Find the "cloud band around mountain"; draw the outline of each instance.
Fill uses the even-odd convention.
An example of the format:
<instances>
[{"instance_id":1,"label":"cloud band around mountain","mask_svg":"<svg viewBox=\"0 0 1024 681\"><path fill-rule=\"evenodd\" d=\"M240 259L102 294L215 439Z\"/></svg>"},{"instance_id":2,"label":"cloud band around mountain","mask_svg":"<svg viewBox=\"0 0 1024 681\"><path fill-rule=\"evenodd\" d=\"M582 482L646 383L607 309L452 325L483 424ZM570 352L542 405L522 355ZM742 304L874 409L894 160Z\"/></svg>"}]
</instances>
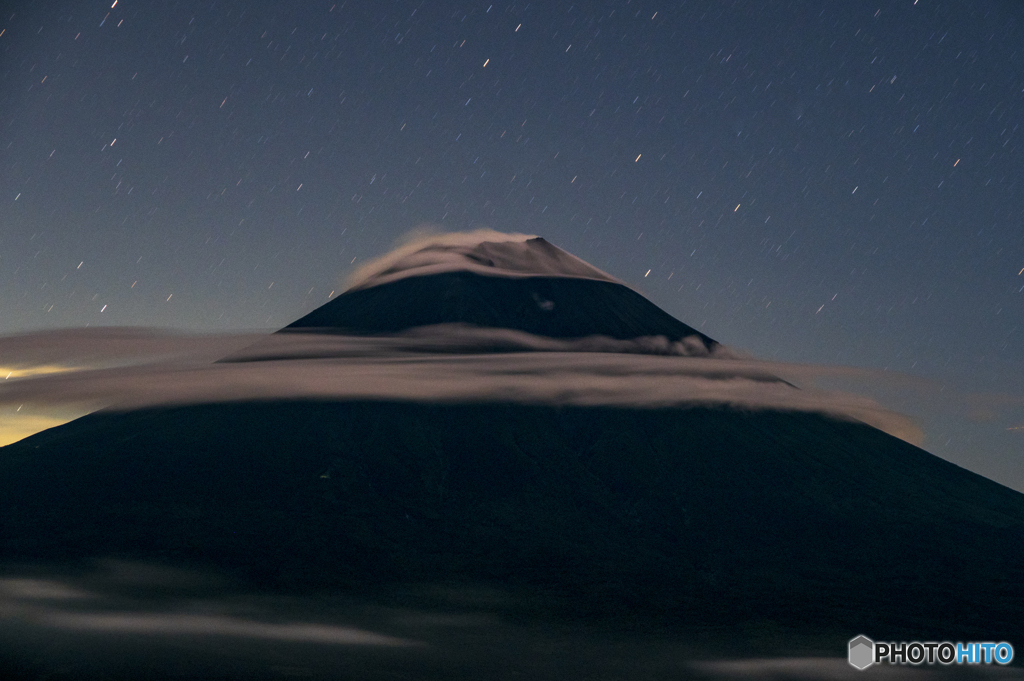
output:
<instances>
[{"instance_id":1,"label":"cloud band around mountain","mask_svg":"<svg viewBox=\"0 0 1024 681\"><path fill-rule=\"evenodd\" d=\"M60 355L80 358L89 364L0 381L0 408L28 405L26 414L56 408L88 410L103 408L123 410L171 405L257 400L300 399L418 401L444 403L488 402L640 408L723 406L742 409L814 412L863 422L917 445L924 437L910 418L888 410L869 398L841 392L799 388L777 377L783 365L740 359L695 357L662 352L670 345L648 339L649 349L636 344L626 353L611 339L555 340L496 330L491 333L417 333L375 338L307 333L273 334L253 343L250 335L197 336L111 329L107 330L44 332L27 336L0 338L0 354L9 365L28 366ZM518 344L521 351L494 351L495 342ZM210 362L213 351L223 352L231 361ZM806 366L794 373L808 374Z\"/></svg>"}]
</instances>

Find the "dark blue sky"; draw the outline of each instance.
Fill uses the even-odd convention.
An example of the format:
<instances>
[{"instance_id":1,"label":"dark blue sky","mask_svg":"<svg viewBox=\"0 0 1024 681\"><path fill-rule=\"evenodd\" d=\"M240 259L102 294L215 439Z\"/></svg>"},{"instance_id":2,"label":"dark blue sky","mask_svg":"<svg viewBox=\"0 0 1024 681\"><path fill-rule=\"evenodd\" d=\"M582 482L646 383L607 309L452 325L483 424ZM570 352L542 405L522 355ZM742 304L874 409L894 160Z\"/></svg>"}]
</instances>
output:
<instances>
[{"instance_id":1,"label":"dark blue sky","mask_svg":"<svg viewBox=\"0 0 1024 681\"><path fill-rule=\"evenodd\" d=\"M1024 395L1024 172L1024 7L1015 1L688 2L135 2L21 2L0 22L0 334L73 325L137 325L213 330L279 328L326 301L354 266L391 248L396 239L422 223L457 231L482 226L539 235L637 287L667 311L722 342L762 358L908 372L960 397L927 425L928 449L990 474L1022 468Z\"/></svg>"}]
</instances>

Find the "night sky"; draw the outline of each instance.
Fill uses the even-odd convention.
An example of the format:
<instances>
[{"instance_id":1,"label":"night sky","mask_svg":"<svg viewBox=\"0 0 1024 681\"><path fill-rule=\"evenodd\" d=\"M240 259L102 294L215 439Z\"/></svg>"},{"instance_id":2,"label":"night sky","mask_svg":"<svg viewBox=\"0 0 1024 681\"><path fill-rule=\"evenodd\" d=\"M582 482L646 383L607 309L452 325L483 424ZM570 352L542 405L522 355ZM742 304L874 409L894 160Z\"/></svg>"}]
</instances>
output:
<instances>
[{"instance_id":1,"label":"night sky","mask_svg":"<svg viewBox=\"0 0 1024 681\"><path fill-rule=\"evenodd\" d=\"M1024 6L1017 2L908 0L877 2L419 2L146 2L13 2L0 21L0 334L89 325L165 327L208 332L279 328L341 292L346 274L424 224L447 232L479 228L536 234L634 286L670 313L732 348L768 360L859 367L868 393L922 421L928 450L1024 490L1024 186Z\"/></svg>"}]
</instances>

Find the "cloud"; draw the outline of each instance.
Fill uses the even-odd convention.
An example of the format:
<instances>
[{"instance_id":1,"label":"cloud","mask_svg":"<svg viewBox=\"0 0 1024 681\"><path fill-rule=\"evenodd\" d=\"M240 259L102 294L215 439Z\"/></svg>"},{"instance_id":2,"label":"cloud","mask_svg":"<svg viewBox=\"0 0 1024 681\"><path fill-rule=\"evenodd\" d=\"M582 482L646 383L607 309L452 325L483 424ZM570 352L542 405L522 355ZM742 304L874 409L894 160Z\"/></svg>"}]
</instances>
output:
<instances>
[{"instance_id":1,"label":"cloud","mask_svg":"<svg viewBox=\"0 0 1024 681\"><path fill-rule=\"evenodd\" d=\"M140 635L158 635L225 636L276 641L344 645L403 646L414 645L413 642L351 627L343 627L309 623L267 623L246 618L192 613L55 612L44 610L33 613L36 624L56 628L101 633L122 633Z\"/></svg>"},{"instance_id":2,"label":"cloud","mask_svg":"<svg viewBox=\"0 0 1024 681\"><path fill-rule=\"evenodd\" d=\"M203 580L184 571L154 568L143 564L109 564L103 591L90 591L59 577L0 577L0 620L15 615L31 621L33 626L45 630L60 630L93 634L114 634L153 637L186 636L195 637L226 637L259 641L329 645L403 647L422 645L412 640L381 634L361 628L314 621L280 621L281 613L273 613L275 621L253 617L254 605L239 609L244 612L209 612L231 608L227 601L195 608L194 594ZM140 603L131 603L127 595L140 590L155 587L163 594L169 589L191 595L190 607L168 611L139 608ZM119 593L112 599L111 586ZM125 605L135 606L125 610Z\"/></svg>"},{"instance_id":3,"label":"cloud","mask_svg":"<svg viewBox=\"0 0 1024 681\"><path fill-rule=\"evenodd\" d=\"M166 676L262 678L293 676L322 678L441 677L457 669L466 678L488 678L498 669L523 678L685 678L733 680L754 679L862 679L865 673L881 679L944 679L960 671L936 665L904 666L879 665L861 673L846 662L843 641L823 644L819 637L773 633L771 643L777 657L722 659L723 651L764 647L767 641L755 632L716 629L701 631L699 637L668 637L576 621L571 628L537 620L537 595L448 583L404 588L381 601L367 594L255 594L223 575L162 565L105 560L86 570L33 565L23 573L0 574L0 644L5 662L36 670L38 678L134 678L153 675L154 668ZM1022 678L1019 669L975 664L969 678ZM832 656L791 657L794 650L809 650Z\"/></svg>"},{"instance_id":4,"label":"cloud","mask_svg":"<svg viewBox=\"0 0 1024 681\"><path fill-rule=\"evenodd\" d=\"M228 353L252 344L265 337L265 333L210 334L192 334L171 330L136 327L94 327L48 330L0 337L0 381L13 372L12 378L18 378L27 374L48 373L79 367L187 358L193 361L214 361Z\"/></svg>"},{"instance_id":5,"label":"cloud","mask_svg":"<svg viewBox=\"0 0 1024 681\"><path fill-rule=\"evenodd\" d=\"M647 354L740 359L739 355L718 344L710 351L697 335L673 341L664 336L647 336L630 339L617 339L600 335L578 338L553 338L511 329L483 328L461 323L448 323L419 327L388 336L347 336L336 333L336 329L305 328L294 330L289 329L262 337L250 346L229 355L221 361L256 361L272 359L301 359L334 357L377 356L396 353L462 353L469 354L534 351L555 352Z\"/></svg>"},{"instance_id":6,"label":"cloud","mask_svg":"<svg viewBox=\"0 0 1024 681\"><path fill-rule=\"evenodd\" d=\"M612 339L552 340L512 331L422 330L417 333L377 338L305 333L273 334L229 355L230 361L210 363L211 349L239 345L241 336L195 337L146 331L140 343L128 342L130 365L104 366L0 381L0 406L28 405L36 409L60 407L130 409L144 407L232 401L309 398L405 400L447 403L497 401L532 404L649 408L726 405L737 408L814 412L865 422L912 443L921 443L923 434L911 420L859 395L813 388L801 389L777 376L780 365L747 360L643 353L645 340L627 342L627 352L601 352L594 349L624 348ZM110 329L112 343L105 343L99 330L84 335L62 332L51 338L36 337L53 352L65 345L69 356L90 356L109 365L117 359L110 350L132 334L122 329ZM493 351L495 343L506 343L521 351ZM22 362L32 349L11 357ZM8 339L0 339L0 352L6 352Z\"/></svg>"}]
</instances>

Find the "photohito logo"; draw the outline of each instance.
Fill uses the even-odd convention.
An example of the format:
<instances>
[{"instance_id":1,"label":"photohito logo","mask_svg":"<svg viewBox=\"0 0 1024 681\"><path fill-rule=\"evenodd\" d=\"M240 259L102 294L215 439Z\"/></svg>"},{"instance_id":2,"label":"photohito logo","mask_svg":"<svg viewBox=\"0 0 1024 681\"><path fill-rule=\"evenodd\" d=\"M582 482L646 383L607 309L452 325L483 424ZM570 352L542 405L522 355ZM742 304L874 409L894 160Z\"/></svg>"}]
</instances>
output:
<instances>
[{"instance_id":1,"label":"photohito logo","mask_svg":"<svg viewBox=\"0 0 1024 681\"><path fill-rule=\"evenodd\" d=\"M848 663L859 670L863 670L874 664L907 664L918 665L923 663L948 665L953 664L992 664L1007 665L1013 660L1014 652L1011 644L1004 642L956 642L875 642L862 634L848 641Z\"/></svg>"}]
</instances>

